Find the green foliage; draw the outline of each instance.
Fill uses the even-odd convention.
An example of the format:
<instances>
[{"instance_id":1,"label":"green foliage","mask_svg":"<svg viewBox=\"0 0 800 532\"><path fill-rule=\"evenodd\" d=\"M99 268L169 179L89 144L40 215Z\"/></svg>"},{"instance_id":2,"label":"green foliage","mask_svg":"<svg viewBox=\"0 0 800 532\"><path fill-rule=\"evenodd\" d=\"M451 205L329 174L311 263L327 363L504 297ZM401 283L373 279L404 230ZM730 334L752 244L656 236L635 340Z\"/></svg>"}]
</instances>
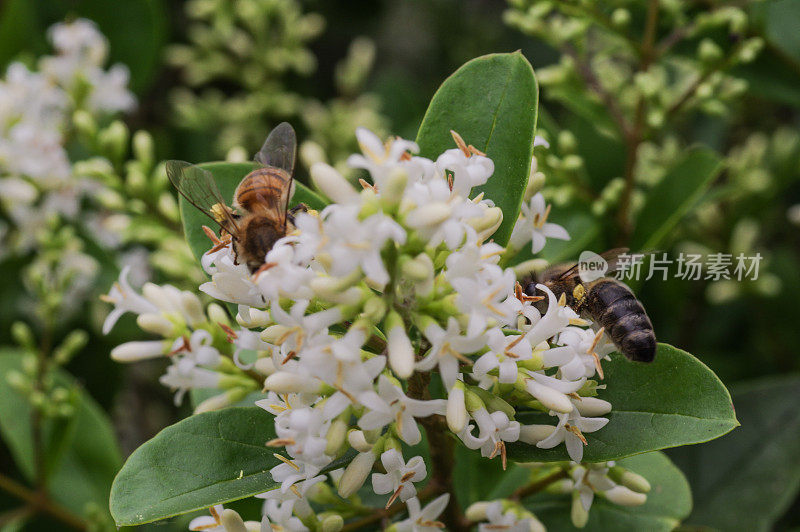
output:
<instances>
[{"instance_id":1,"label":"green foliage","mask_svg":"<svg viewBox=\"0 0 800 532\"><path fill-rule=\"evenodd\" d=\"M265 443L275 437L273 417L258 407L236 408L192 416L164 430L133 453L125 463L114 482L110 500L111 512L118 526L140 524L255 495L276 487L269 470L280 462Z\"/></svg>"},{"instance_id":2,"label":"green foliage","mask_svg":"<svg viewBox=\"0 0 800 532\"><path fill-rule=\"evenodd\" d=\"M204 253L211 247L210 241L201 228L205 225L219 231L215 223L188 202L185 198L180 197L180 212L186 239L198 262ZM255 168L255 163L232 163L218 162L201 164L200 167L209 171L213 175L223 199L230 205L236 188L244 177ZM326 204L319 196L296 180L294 197L290 201L290 207L300 203L304 203L313 209L322 209Z\"/></svg>"},{"instance_id":3,"label":"green foliage","mask_svg":"<svg viewBox=\"0 0 800 532\"><path fill-rule=\"evenodd\" d=\"M644 252L656 249L695 205L722 168L722 163L718 155L708 148L696 147L688 151L648 193L636 224L630 245L633 250Z\"/></svg>"},{"instance_id":4,"label":"green foliage","mask_svg":"<svg viewBox=\"0 0 800 532\"><path fill-rule=\"evenodd\" d=\"M691 511L692 503L690 487L681 471L661 452L652 452L619 460L616 464L647 478L652 488L644 505L635 507L626 507L612 504L600 498L593 503L585 530L614 532L621 530L673 531ZM570 520L570 502L568 498L544 495L530 498L525 506L531 510L547 525L549 530L572 530L573 526Z\"/></svg>"},{"instance_id":5,"label":"green foliage","mask_svg":"<svg viewBox=\"0 0 800 532\"><path fill-rule=\"evenodd\" d=\"M538 101L538 89L533 71L526 58L519 51L511 54L496 54L480 57L468 62L445 81L433 97L420 127L417 139L422 156L433 157L454 146L451 130L458 132L468 145L473 145L493 160L495 172L486 185L476 188L503 210L504 220L492 238L501 245L507 242L519 213L530 170L530 161L535 132Z\"/></svg>"},{"instance_id":6,"label":"green foliage","mask_svg":"<svg viewBox=\"0 0 800 532\"><path fill-rule=\"evenodd\" d=\"M112 481L122 462L121 456L113 430L107 417L93 399L76 384L73 377L61 370L57 370L53 378L57 384L71 390L73 397L74 411L71 415L60 418L45 418L42 427L45 445L44 456L46 461L47 485L54 500L78 514L85 514L90 507L106 508ZM25 356L21 352L2 349L0 354L0 410L4 413L0 418L0 432L24 475L32 482L35 478L34 451L32 429L32 410L28 398L10 386L6 378L10 372L22 370Z\"/></svg>"},{"instance_id":7,"label":"green foliage","mask_svg":"<svg viewBox=\"0 0 800 532\"><path fill-rule=\"evenodd\" d=\"M599 390L598 395L613 405L608 424L598 432L585 434L588 444L585 449L584 460L589 462L613 460L632 455L666 448L703 442L722 436L738 426L730 396L724 385L708 367L686 352L665 344L659 344L655 360L648 364L631 362L618 353L612 355L612 360L603 364L608 390ZM569 460L563 445L552 449L540 449L534 446L519 442L508 445L509 458L516 461L554 461ZM530 413L519 420L527 424L548 422L548 415Z\"/></svg>"},{"instance_id":8,"label":"green foliage","mask_svg":"<svg viewBox=\"0 0 800 532\"><path fill-rule=\"evenodd\" d=\"M739 530L766 531L775 529L775 524L800 491L800 413L797 408L796 400L800 391L800 377L790 376L764 379L733 388L733 397L742 427L727 437L701 445L672 450L670 454L678 465L684 470L691 484L695 499L695 509L687 521L691 525L705 526L720 530Z\"/></svg>"}]
</instances>

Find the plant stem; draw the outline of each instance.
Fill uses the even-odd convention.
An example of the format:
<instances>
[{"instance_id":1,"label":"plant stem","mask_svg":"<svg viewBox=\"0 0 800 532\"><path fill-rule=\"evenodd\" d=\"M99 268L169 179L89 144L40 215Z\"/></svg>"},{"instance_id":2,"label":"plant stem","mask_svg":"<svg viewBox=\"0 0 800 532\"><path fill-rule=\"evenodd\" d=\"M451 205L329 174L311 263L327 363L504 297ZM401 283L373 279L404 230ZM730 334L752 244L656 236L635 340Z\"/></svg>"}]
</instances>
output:
<instances>
[{"instance_id":1,"label":"plant stem","mask_svg":"<svg viewBox=\"0 0 800 532\"><path fill-rule=\"evenodd\" d=\"M618 224L620 228L619 244L626 244L632 232L632 228L629 213L635 178L635 171L639 148L644 138L647 101L644 96L640 94L634 115L633 126L625 136L626 150L626 158L624 170L625 187L623 191L618 212ZM656 57L655 40L657 31L659 8L659 0L649 0L644 33L640 50L640 59L639 72L646 72Z\"/></svg>"},{"instance_id":2,"label":"plant stem","mask_svg":"<svg viewBox=\"0 0 800 532\"><path fill-rule=\"evenodd\" d=\"M568 476L565 469L561 469L537 481L516 490L509 498L516 501L520 501L525 498L541 491L551 484Z\"/></svg>"},{"instance_id":3,"label":"plant stem","mask_svg":"<svg viewBox=\"0 0 800 532\"><path fill-rule=\"evenodd\" d=\"M429 482L428 486L440 493L451 493L451 498L443 516L447 531L458 532L469 530L468 523L462 513L459 505L454 496L453 476L454 468L454 441L448 434L449 430L443 417L439 415L434 415L429 417L419 418L419 422L424 428L430 452L430 458L433 468L433 473ZM408 380L408 397L423 400L431 399L428 390L430 379L430 372L416 373Z\"/></svg>"},{"instance_id":4,"label":"plant stem","mask_svg":"<svg viewBox=\"0 0 800 532\"><path fill-rule=\"evenodd\" d=\"M48 514L69 526L77 530L83 531L88 529L86 522L65 508L55 503L43 492L37 492L30 489L10 478L0 473L0 488L12 495L26 502L30 507Z\"/></svg>"}]
</instances>

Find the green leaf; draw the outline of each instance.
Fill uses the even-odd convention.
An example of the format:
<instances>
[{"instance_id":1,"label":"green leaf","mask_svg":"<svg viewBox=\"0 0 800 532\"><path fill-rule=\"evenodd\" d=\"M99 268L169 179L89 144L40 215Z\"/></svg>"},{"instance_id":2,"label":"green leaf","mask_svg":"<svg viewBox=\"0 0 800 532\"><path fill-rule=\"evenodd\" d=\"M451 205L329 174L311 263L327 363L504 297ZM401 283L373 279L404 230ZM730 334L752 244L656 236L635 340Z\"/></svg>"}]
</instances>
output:
<instances>
[{"instance_id":1,"label":"green leaf","mask_svg":"<svg viewBox=\"0 0 800 532\"><path fill-rule=\"evenodd\" d=\"M80 514L84 514L89 503L101 509L106 509L112 480L121 466L122 460L111 425L102 410L87 393L78 387L71 376L59 369L55 374L56 384L76 390L77 397L76 412L70 423L70 430L64 430L61 423L46 419L43 425L45 451L51 470L48 481L49 491L54 500ZM3 349L0 353L0 413L0 430L19 468L30 481L34 476L34 466L32 450L31 409L27 399L11 388L5 378L9 371L21 369L23 354Z\"/></svg>"},{"instance_id":2,"label":"green leaf","mask_svg":"<svg viewBox=\"0 0 800 532\"><path fill-rule=\"evenodd\" d=\"M235 407L192 416L166 428L131 454L113 483L110 500L111 512L118 526L141 524L255 495L278 487L268 470L281 463L264 443L275 438L274 417L259 407Z\"/></svg>"},{"instance_id":3,"label":"green leaf","mask_svg":"<svg viewBox=\"0 0 800 532\"><path fill-rule=\"evenodd\" d=\"M210 249L211 244L208 238L202 230L203 225L209 226L213 229L218 230L212 221L181 196L180 201L180 210L186 239L194 255L199 261L204 253ZM237 186L246 175L255 168L255 163L242 163L212 162L197 165L212 173L223 199L230 203ZM322 209L325 205L325 201L305 186L295 180L295 192L290 204L295 205L302 202L314 209Z\"/></svg>"},{"instance_id":4,"label":"green leaf","mask_svg":"<svg viewBox=\"0 0 800 532\"><path fill-rule=\"evenodd\" d=\"M652 452L619 460L616 464L644 476L652 486L644 505L636 507L626 507L613 504L600 497L595 497L589 513L589 520L584 530L596 532L601 531L638 530L651 532L662 531L667 532L672 530L691 512L692 500L689 484L679 469L662 452ZM545 494L533 497L525 504L542 522L550 530L575 530L570 520L571 497Z\"/></svg>"},{"instance_id":5,"label":"green leaf","mask_svg":"<svg viewBox=\"0 0 800 532\"><path fill-rule=\"evenodd\" d=\"M494 235L494 240L502 245L506 244L519 214L522 199L528 180L537 115L538 89L532 66L520 52L508 54L493 54L480 57L467 62L444 82L433 97L420 126L417 141L423 156L433 158L455 146L450 130L458 132L465 141L488 155L494 162L494 174L485 185L477 188L476 194L481 191L503 211L504 220Z\"/></svg>"},{"instance_id":6,"label":"green leaf","mask_svg":"<svg viewBox=\"0 0 800 532\"><path fill-rule=\"evenodd\" d=\"M589 462L613 460L632 455L677 446L705 442L723 435L739 425L728 392L722 383L710 369L690 354L666 344L659 344L655 360L648 364L632 362L619 353L611 354L611 360L603 363L607 389L599 391L599 397L613 404L608 424L597 432L584 434L588 443L584 452L584 460ZM553 449L540 449L535 446L519 442L508 445L509 458L516 461L557 461L569 459L564 446L560 445ZM555 424L555 418L539 413L519 414L518 419L525 424L536 423Z\"/></svg>"},{"instance_id":7,"label":"green leaf","mask_svg":"<svg viewBox=\"0 0 800 532\"><path fill-rule=\"evenodd\" d=\"M697 202L723 167L720 157L713 150L703 147L696 147L689 150L671 169L658 184L648 191L644 206L637 220L630 247L637 251L646 251L655 249Z\"/></svg>"},{"instance_id":8,"label":"green leaf","mask_svg":"<svg viewBox=\"0 0 800 532\"><path fill-rule=\"evenodd\" d=\"M800 395L800 376L766 378L734 389L733 395L738 415L743 427L725 438L702 445L674 450L669 453L678 465L686 472L695 494L696 507L687 523L706 526L721 530L769 531L794 500L800 490L800 412L797 406L797 399Z\"/></svg>"}]
</instances>

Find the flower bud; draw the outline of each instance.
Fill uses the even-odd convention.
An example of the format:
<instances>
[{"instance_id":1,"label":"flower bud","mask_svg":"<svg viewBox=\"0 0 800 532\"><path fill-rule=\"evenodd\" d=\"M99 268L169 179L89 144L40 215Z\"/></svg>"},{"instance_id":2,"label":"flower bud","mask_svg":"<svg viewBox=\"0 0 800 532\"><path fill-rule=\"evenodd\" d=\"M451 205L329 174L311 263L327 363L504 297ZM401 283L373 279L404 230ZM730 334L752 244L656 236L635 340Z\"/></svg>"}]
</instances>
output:
<instances>
[{"instance_id":1,"label":"flower bud","mask_svg":"<svg viewBox=\"0 0 800 532\"><path fill-rule=\"evenodd\" d=\"M643 493L637 493L624 486L617 486L600 493L607 498L606 499L615 504L622 506L638 506L643 504L646 502L647 496Z\"/></svg>"},{"instance_id":2,"label":"flower bud","mask_svg":"<svg viewBox=\"0 0 800 532\"><path fill-rule=\"evenodd\" d=\"M12 323L11 330L11 334L15 342L21 346L32 351L36 350L36 345L33 333L30 327L26 323L19 321Z\"/></svg>"},{"instance_id":3,"label":"flower bud","mask_svg":"<svg viewBox=\"0 0 800 532\"><path fill-rule=\"evenodd\" d=\"M170 346L169 342L157 340L153 341L133 341L124 343L117 346L111 351L110 355L112 359L118 362L132 362L159 357L163 355L168 351Z\"/></svg>"},{"instance_id":4,"label":"flower bud","mask_svg":"<svg viewBox=\"0 0 800 532\"><path fill-rule=\"evenodd\" d=\"M84 331L80 330L76 330L69 333L62 343L54 350L53 358L56 364L63 366L69 362L75 354L76 354L88 343L88 334Z\"/></svg>"},{"instance_id":5,"label":"flower bud","mask_svg":"<svg viewBox=\"0 0 800 532\"><path fill-rule=\"evenodd\" d=\"M133 152L136 159L147 169L151 169L154 162L154 144L153 139L149 132L143 130L139 130L134 134L132 142Z\"/></svg>"},{"instance_id":6,"label":"flower bud","mask_svg":"<svg viewBox=\"0 0 800 532\"><path fill-rule=\"evenodd\" d=\"M356 203L358 200L358 193L346 179L337 171L329 165L323 162L317 162L312 165L310 169L310 174L312 181L317 189L330 199L339 204Z\"/></svg>"},{"instance_id":7,"label":"flower bud","mask_svg":"<svg viewBox=\"0 0 800 532\"><path fill-rule=\"evenodd\" d=\"M573 491L572 496L571 512L570 516L573 524L576 528L584 528L588 522L589 514L587 510L584 507L579 495L579 491Z\"/></svg>"},{"instance_id":8,"label":"flower bud","mask_svg":"<svg viewBox=\"0 0 800 532\"><path fill-rule=\"evenodd\" d=\"M612 24L617 28L623 28L629 24L631 19L631 15L629 10L624 8L617 8L612 12L611 19Z\"/></svg>"},{"instance_id":9,"label":"flower bud","mask_svg":"<svg viewBox=\"0 0 800 532\"><path fill-rule=\"evenodd\" d=\"M197 296L191 292L187 291L182 291L180 297L180 301L181 309L189 324L194 327L206 321L206 319L201 302Z\"/></svg>"},{"instance_id":10,"label":"flower bud","mask_svg":"<svg viewBox=\"0 0 800 532\"><path fill-rule=\"evenodd\" d=\"M312 141L306 140L300 145L299 156L304 166L313 170L314 165L318 163L325 163L327 159L324 149L318 144ZM312 180L313 178L313 172L312 174Z\"/></svg>"},{"instance_id":11,"label":"flower bud","mask_svg":"<svg viewBox=\"0 0 800 532\"><path fill-rule=\"evenodd\" d=\"M644 494L649 492L651 489L649 482L642 476L618 466L613 466L608 473L608 477L615 482L635 492Z\"/></svg>"},{"instance_id":12,"label":"flower bud","mask_svg":"<svg viewBox=\"0 0 800 532\"><path fill-rule=\"evenodd\" d=\"M126 153L129 137L129 131L123 122L116 120L107 127L99 132L98 136L98 140L103 150L107 152L111 161L121 161Z\"/></svg>"},{"instance_id":13,"label":"flower bud","mask_svg":"<svg viewBox=\"0 0 800 532\"><path fill-rule=\"evenodd\" d=\"M705 38L700 43L698 47L698 56L701 62L708 64L713 63L721 59L723 55L722 49L710 38Z\"/></svg>"},{"instance_id":14,"label":"flower bud","mask_svg":"<svg viewBox=\"0 0 800 532\"><path fill-rule=\"evenodd\" d=\"M347 436L348 423L339 418L333 420L326 436L327 443L325 453L330 456L335 456L344 443Z\"/></svg>"},{"instance_id":15,"label":"flower bud","mask_svg":"<svg viewBox=\"0 0 800 532\"><path fill-rule=\"evenodd\" d=\"M320 381L301 376L296 374L282 371L279 371L267 377L264 384L264 389L278 393L320 393L322 387Z\"/></svg>"},{"instance_id":16,"label":"flower bud","mask_svg":"<svg viewBox=\"0 0 800 532\"><path fill-rule=\"evenodd\" d=\"M368 452L372 450L373 444L368 442L365 435L363 431L355 429L350 431L347 435L347 439L349 444L356 450L362 453Z\"/></svg>"},{"instance_id":17,"label":"flower bud","mask_svg":"<svg viewBox=\"0 0 800 532\"><path fill-rule=\"evenodd\" d=\"M531 444L535 444L547 438L554 432L556 428L554 425L533 424L531 425L520 425L520 433L519 440L525 443Z\"/></svg>"},{"instance_id":18,"label":"flower bud","mask_svg":"<svg viewBox=\"0 0 800 532\"><path fill-rule=\"evenodd\" d=\"M403 277L407 278L413 281L425 281L433 277L434 269L433 263L430 257L425 253L421 253L412 259L407 257L402 263L401 270Z\"/></svg>"},{"instance_id":19,"label":"flower bud","mask_svg":"<svg viewBox=\"0 0 800 532\"><path fill-rule=\"evenodd\" d=\"M344 521L341 515L335 514L329 514L322 519L320 523L320 532L338 532L342 529L344 525Z\"/></svg>"},{"instance_id":20,"label":"flower bud","mask_svg":"<svg viewBox=\"0 0 800 532\"><path fill-rule=\"evenodd\" d=\"M602 416L611 412L612 406L610 402L594 397L583 397L580 401L576 401L574 405L582 416L593 417Z\"/></svg>"},{"instance_id":21,"label":"flower bud","mask_svg":"<svg viewBox=\"0 0 800 532\"><path fill-rule=\"evenodd\" d=\"M208 306L206 311L210 322L216 324L222 324L230 327L231 325L228 315L225 309L220 305L216 303L213 303Z\"/></svg>"},{"instance_id":22,"label":"flower bud","mask_svg":"<svg viewBox=\"0 0 800 532\"><path fill-rule=\"evenodd\" d=\"M358 454L346 468L339 482L338 493L342 498L347 498L356 493L364 483L372 469L377 456L371 451Z\"/></svg>"},{"instance_id":23,"label":"flower bud","mask_svg":"<svg viewBox=\"0 0 800 532\"><path fill-rule=\"evenodd\" d=\"M248 152L241 146L234 146L230 148L226 154L225 159L227 162L240 163L247 162L249 158Z\"/></svg>"},{"instance_id":24,"label":"flower bud","mask_svg":"<svg viewBox=\"0 0 800 532\"><path fill-rule=\"evenodd\" d=\"M157 207L159 213L169 220L176 222L180 221L180 213L178 204L172 194L166 191L159 195Z\"/></svg>"},{"instance_id":25,"label":"flower bud","mask_svg":"<svg viewBox=\"0 0 800 532\"><path fill-rule=\"evenodd\" d=\"M447 401L446 414L446 418L449 429L454 433L459 433L467 425L468 417L465 401L464 385L462 381L456 381L453 387L449 392Z\"/></svg>"},{"instance_id":26,"label":"flower bud","mask_svg":"<svg viewBox=\"0 0 800 532\"><path fill-rule=\"evenodd\" d=\"M379 190L382 203L389 208L396 206L402 198L408 179L408 175L406 170L402 168L394 168L384 182L381 190Z\"/></svg>"},{"instance_id":27,"label":"flower bud","mask_svg":"<svg viewBox=\"0 0 800 532\"><path fill-rule=\"evenodd\" d=\"M255 361L254 368L255 370L263 375L267 376L271 375L277 371L277 370L271 357L263 357L259 358Z\"/></svg>"},{"instance_id":28,"label":"flower bud","mask_svg":"<svg viewBox=\"0 0 800 532\"><path fill-rule=\"evenodd\" d=\"M543 404L547 408L554 411L562 413L571 413L574 408L572 403L566 395L551 388L544 385L540 384L533 379L527 379L525 388L529 393Z\"/></svg>"},{"instance_id":29,"label":"flower bud","mask_svg":"<svg viewBox=\"0 0 800 532\"><path fill-rule=\"evenodd\" d=\"M87 110L78 110L73 114L72 123L78 133L90 139L94 137L97 133L97 125L93 116Z\"/></svg>"},{"instance_id":30,"label":"flower bud","mask_svg":"<svg viewBox=\"0 0 800 532\"><path fill-rule=\"evenodd\" d=\"M228 390L225 392L211 397L201 402L195 407L194 414L196 414L219 410L230 406L242 400L246 397L250 390L246 388L239 387Z\"/></svg>"},{"instance_id":31,"label":"flower bud","mask_svg":"<svg viewBox=\"0 0 800 532\"><path fill-rule=\"evenodd\" d=\"M487 519L487 509L491 503L487 501L479 501L474 503L467 508L465 512L465 516L468 520L477 522L478 521L483 521Z\"/></svg>"},{"instance_id":32,"label":"flower bud","mask_svg":"<svg viewBox=\"0 0 800 532\"><path fill-rule=\"evenodd\" d=\"M465 404L467 411L471 414L479 410L487 410L483 402L478 395L471 391L465 388Z\"/></svg>"},{"instance_id":33,"label":"flower bud","mask_svg":"<svg viewBox=\"0 0 800 532\"><path fill-rule=\"evenodd\" d=\"M322 276L316 277L310 281L309 286L319 297L329 300L334 300L345 290L351 287L362 279L362 274L360 269L356 269L349 275L342 277Z\"/></svg>"},{"instance_id":34,"label":"flower bud","mask_svg":"<svg viewBox=\"0 0 800 532\"><path fill-rule=\"evenodd\" d=\"M145 331L168 338L172 336L177 332L174 324L162 314L154 313L146 313L138 316L136 321L138 326Z\"/></svg>"},{"instance_id":35,"label":"flower bud","mask_svg":"<svg viewBox=\"0 0 800 532\"><path fill-rule=\"evenodd\" d=\"M478 235L479 241L483 241L493 234L501 224L503 220L503 211L498 207L490 207L486 209L481 217L477 218L468 219L467 223L473 227L477 231Z\"/></svg>"},{"instance_id":36,"label":"flower bud","mask_svg":"<svg viewBox=\"0 0 800 532\"><path fill-rule=\"evenodd\" d=\"M387 332L387 341L388 361L391 368L397 376L404 379L410 377L413 372L415 359L413 346L405 331L405 325L401 316L393 310L386 316L385 325Z\"/></svg>"},{"instance_id":37,"label":"flower bud","mask_svg":"<svg viewBox=\"0 0 800 532\"><path fill-rule=\"evenodd\" d=\"M235 510L229 509L224 509L220 517L220 522L225 530L227 532L248 532L240 515Z\"/></svg>"}]
</instances>

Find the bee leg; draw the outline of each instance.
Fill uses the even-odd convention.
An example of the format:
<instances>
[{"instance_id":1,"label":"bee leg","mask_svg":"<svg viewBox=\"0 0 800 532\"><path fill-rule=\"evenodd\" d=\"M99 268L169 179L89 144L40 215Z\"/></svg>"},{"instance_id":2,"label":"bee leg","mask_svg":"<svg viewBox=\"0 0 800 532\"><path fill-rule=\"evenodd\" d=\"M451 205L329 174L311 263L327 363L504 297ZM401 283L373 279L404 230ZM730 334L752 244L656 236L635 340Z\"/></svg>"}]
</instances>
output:
<instances>
[{"instance_id":1,"label":"bee leg","mask_svg":"<svg viewBox=\"0 0 800 532\"><path fill-rule=\"evenodd\" d=\"M287 211L287 219L293 226L294 224L296 215L301 212L309 212L309 207L304 203L300 203Z\"/></svg>"}]
</instances>

